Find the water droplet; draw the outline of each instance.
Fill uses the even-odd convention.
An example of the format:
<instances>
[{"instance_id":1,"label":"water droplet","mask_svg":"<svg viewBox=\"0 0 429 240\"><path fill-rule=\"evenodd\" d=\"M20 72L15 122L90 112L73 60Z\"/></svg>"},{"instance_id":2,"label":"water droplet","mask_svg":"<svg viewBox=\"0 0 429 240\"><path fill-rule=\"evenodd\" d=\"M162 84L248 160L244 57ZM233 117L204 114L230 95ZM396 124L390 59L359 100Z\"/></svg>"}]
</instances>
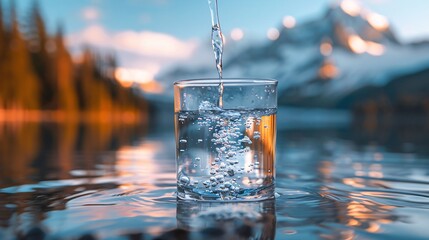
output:
<instances>
[{"instance_id":1,"label":"water droplet","mask_svg":"<svg viewBox=\"0 0 429 240\"><path fill-rule=\"evenodd\" d=\"M187 143L187 140L186 139L182 139L178 142L183 143Z\"/></svg>"}]
</instances>

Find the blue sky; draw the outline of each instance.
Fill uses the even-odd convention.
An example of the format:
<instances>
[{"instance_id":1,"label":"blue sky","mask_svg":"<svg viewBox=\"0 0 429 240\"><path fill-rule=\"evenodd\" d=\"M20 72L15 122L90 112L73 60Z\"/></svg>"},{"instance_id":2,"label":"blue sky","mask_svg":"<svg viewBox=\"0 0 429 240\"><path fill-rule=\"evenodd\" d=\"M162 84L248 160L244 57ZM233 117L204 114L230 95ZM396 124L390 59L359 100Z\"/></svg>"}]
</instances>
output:
<instances>
[{"instance_id":1,"label":"blue sky","mask_svg":"<svg viewBox=\"0 0 429 240\"><path fill-rule=\"evenodd\" d=\"M113 31L128 29L139 31L146 30L167 33L185 39L196 37L204 37L208 32L207 28L210 21L207 0L64 0L39 0L46 18L51 29L59 22L63 22L68 33L78 31L96 21ZM330 3L335 2L330 0L307 0L303 1L293 0L271 0L267 1L255 0L219 0L220 16L224 31L237 27L256 35L264 34L267 29L280 24L282 17L286 15L292 15L299 21L320 15ZM429 0L361 0L363 5L387 17L395 28L402 39L407 40L418 38L429 37L429 29L425 25L429 20L427 12L429 8ZM0 0L4 4L14 1L18 6L22 15L34 1L29 0ZM92 20L84 19L83 13L87 9L95 9L98 14L97 19Z\"/></svg>"},{"instance_id":2,"label":"blue sky","mask_svg":"<svg viewBox=\"0 0 429 240\"><path fill-rule=\"evenodd\" d=\"M116 49L122 67L145 69L150 77L167 66L176 62L188 60L205 45L209 46L210 26L210 15L207 0L39 0L49 30L53 32L60 21L64 26L70 48L76 49L86 41L102 49ZM267 29L274 27L279 27L284 16L289 15L294 17L298 23L320 16L334 0L219 0L220 19L224 33L228 35L235 27L243 30L245 39L266 39ZM421 39L429 39L429 16L427 12L429 8L429 0L348 0L358 2L369 9L385 16L389 19L391 25L401 40L406 41ZM1 0L2 5L6 5L11 1L15 2L21 17L25 15L34 0ZM208 58L208 55L201 54L201 58Z\"/></svg>"}]
</instances>

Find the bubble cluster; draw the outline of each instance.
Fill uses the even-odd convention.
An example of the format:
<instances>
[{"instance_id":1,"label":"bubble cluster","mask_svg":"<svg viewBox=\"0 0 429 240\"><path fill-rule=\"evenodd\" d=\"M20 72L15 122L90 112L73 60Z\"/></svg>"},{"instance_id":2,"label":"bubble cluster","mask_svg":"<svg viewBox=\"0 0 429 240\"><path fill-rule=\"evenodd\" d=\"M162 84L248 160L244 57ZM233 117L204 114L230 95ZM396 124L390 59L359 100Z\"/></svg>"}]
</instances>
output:
<instances>
[{"instance_id":1,"label":"bubble cluster","mask_svg":"<svg viewBox=\"0 0 429 240\"><path fill-rule=\"evenodd\" d=\"M258 157L263 155L255 154L265 150L262 141L262 137L265 131L269 131L269 121L264 120L262 125L263 117L271 117L275 112L269 112L258 110L222 110L209 102L202 102L198 111L190 112L180 112L177 116L179 132L178 137L178 187L187 191L209 196L217 196L221 199L232 200L237 198L256 187L261 187L265 184L264 165Z\"/></svg>"}]
</instances>

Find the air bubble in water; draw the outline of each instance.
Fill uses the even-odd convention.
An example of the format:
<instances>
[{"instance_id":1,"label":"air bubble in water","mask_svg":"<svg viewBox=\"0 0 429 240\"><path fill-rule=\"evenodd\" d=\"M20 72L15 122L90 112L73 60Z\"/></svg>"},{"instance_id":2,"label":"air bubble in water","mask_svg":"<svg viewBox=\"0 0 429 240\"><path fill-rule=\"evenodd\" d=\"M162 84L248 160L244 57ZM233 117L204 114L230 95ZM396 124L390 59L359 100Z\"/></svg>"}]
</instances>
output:
<instances>
[{"instance_id":1,"label":"air bubble in water","mask_svg":"<svg viewBox=\"0 0 429 240\"><path fill-rule=\"evenodd\" d=\"M227 173L229 176L234 176L234 174L235 174L233 169L232 168L228 168Z\"/></svg>"},{"instance_id":2,"label":"air bubble in water","mask_svg":"<svg viewBox=\"0 0 429 240\"><path fill-rule=\"evenodd\" d=\"M254 135L253 138L255 139L259 139L260 137L260 132L256 131L254 131Z\"/></svg>"},{"instance_id":3,"label":"air bubble in water","mask_svg":"<svg viewBox=\"0 0 429 240\"><path fill-rule=\"evenodd\" d=\"M240 141L239 139L239 142L244 143L251 144L252 142L248 136L244 136Z\"/></svg>"},{"instance_id":4,"label":"air bubble in water","mask_svg":"<svg viewBox=\"0 0 429 240\"><path fill-rule=\"evenodd\" d=\"M222 175L216 175L215 178L217 181L222 182L224 181L224 176Z\"/></svg>"},{"instance_id":5,"label":"air bubble in water","mask_svg":"<svg viewBox=\"0 0 429 240\"><path fill-rule=\"evenodd\" d=\"M207 180L203 182L203 184L206 188L210 187L211 184L210 181Z\"/></svg>"},{"instance_id":6,"label":"air bubble in water","mask_svg":"<svg viewBox=\"0 0 429 240\"><path fill-rule=\"evenodd\" d=\"M180 184L184 185L188 185L190 181L189 177L185 176L181 176L179 180Z\"/></svg>"},{"instance_id":7,"label":"air bubble in water","mask_svg":"<svg viewBox=\"0 0 429 240\"><path fill-rule=\"evenodd\" d=\"M224 169L226 166L227 165L223 162L221 162L219 166L221 169Z\"/></svg>"}]
</instances>

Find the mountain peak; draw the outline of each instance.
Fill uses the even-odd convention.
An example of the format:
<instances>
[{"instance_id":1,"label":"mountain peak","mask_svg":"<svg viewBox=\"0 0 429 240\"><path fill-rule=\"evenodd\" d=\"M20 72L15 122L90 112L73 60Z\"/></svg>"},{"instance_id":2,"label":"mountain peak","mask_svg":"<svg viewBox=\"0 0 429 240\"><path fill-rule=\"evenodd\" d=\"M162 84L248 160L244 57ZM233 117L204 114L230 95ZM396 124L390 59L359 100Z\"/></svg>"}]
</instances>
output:
<instances>
[{"instance_id":1,"label":"mountain peak","mask_svg":"<svg viewBox=\"0 0 429 240\"><path fill-rule=\"evenodd\" d=\"M328 39L332 42L333 46L342 48L356 54L367 53L375 55L379 55L382 51L383 45L400 44L390 27L390 24L387 18L379 14L369 10L360 5L357 1L351 0L344 0L334 3L328 7L324 15L318 18L296 26L293 28L283 28L280 35L278 42L273 42L274 45L290 44L307 45L312 45L319 44Z\"/></svg>"},{"instance_id":2,"label":"mountain peak","mask_svg":"<svg viewBox=\"0 0 429 240\"><path fill-rule=\"evenodd\" d=\"M338 10L347 14L354 17L360 15L362 15L362 12L368 11L357 1L355 0L344 0L335 2L331 5L331 9L338 9Z\"/></svg>"},{"instance_id":3,"label":"mountain peak","mask_svg":"<svg viewBox=\"0 0 429 240\"><path fill-rule=\"evenodd\" d=\"M391 30L389 20L384 16L368 9L363 6L357 0L342 0L333 4L328 10L325 17L329 19L332 25L341 30L346 34L359 36L362 40L388 44L389 43L398 43L398 41Z\"/></svg>"}]
</instances>

